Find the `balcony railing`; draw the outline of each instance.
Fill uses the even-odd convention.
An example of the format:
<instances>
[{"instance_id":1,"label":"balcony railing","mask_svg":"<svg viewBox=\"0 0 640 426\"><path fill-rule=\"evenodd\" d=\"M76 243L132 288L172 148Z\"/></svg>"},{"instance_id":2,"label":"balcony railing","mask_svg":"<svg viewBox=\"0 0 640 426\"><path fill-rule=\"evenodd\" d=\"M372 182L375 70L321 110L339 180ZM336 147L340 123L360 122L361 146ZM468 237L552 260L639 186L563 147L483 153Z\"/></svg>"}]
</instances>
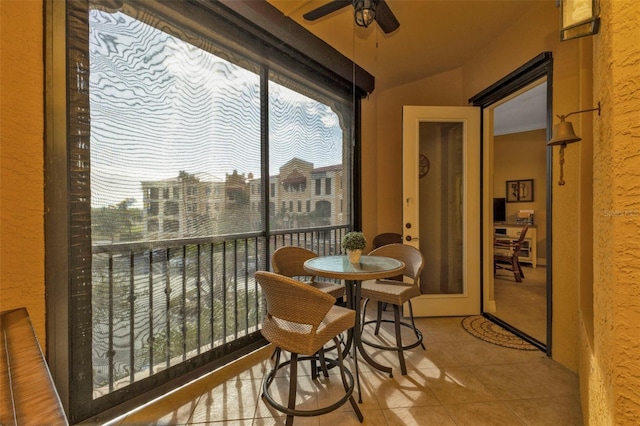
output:
<instances>
[{"instance_id":1,"label":"balcony railing","mask_svg":"<svg viewBox=\"0 0 640 426\"><path fill-rule=\"evenodd\" d=\"M340 240L349 229L346 225L301 230L272 232L267 238L262 233L218 236L211 238L203 238L97 245L93 247L92 270L93 389L95 398L128 386L207 352L259 338L259 330L264 310L260 291L254 280L254 271L270 269L270 254L279 246L292 245L306 247L323 256L340 253Z\"/></svg>"}]
</instances>

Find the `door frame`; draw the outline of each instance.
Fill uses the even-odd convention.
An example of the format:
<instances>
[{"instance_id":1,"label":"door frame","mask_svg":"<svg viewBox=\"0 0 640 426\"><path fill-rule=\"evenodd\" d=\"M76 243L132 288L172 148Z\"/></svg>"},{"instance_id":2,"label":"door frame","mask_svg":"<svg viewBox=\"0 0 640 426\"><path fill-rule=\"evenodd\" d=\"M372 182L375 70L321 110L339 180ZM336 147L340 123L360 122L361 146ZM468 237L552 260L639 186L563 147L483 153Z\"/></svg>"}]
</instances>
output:
<instances>
[{"instance_id":1,"label":"door frame","mask_svg":"<svg viewBox=\"0 0 640 426\"><path fill-rule=\"evenodd\" d=\"M463 174L462 197L464 201L462 232L462 259L463 292L454 294L422 294L412 300L413 312L415 316L455 316L478 315L481 310L482 289L481 282L481 258L477 248L481 240L481 224L475 220L481 215L480 188L476 180L481 180L481 109L474 106L426 106L404 105L403 111L403 242L420 249L420 189L419 181L420 123L463 123L462 162Z\"/></svg>"},{"instance_id":2,"label":"door frame","mask_svg":"<svg viewBox=\"0 0 640 426\"><path fill-rule=\"evenodd\" d=\"M482 301L482 315L497 323L545 352L550 358L552 354L552 263L552 195L553 186L552 147L547 146L546 165L547 194L546 205L546 254L547 258L546 273L547 285L546 289L547 315L546 344L541 343L489 313L484 311L485 278L488 261L487 256L493 257L492 250L493 233L485 222L488 217L490 193L487 189L489 184L486 180L485 137L485 131L483 130L481 140L481 148L483 159L481 166L481 188L482 192L481 203L481 262L483 271L481 275ZM553 118L552 106L553 82L553 60L551 52L543 52L517 69L469 99L471 105L482 107L482 128L492 128L492 122L487 123L487 119L492 119L493 111L484 112L487 108L540 79L546 77L547 83L547 141L551 136L551 125Z\"/></svg>"}]
</instances>

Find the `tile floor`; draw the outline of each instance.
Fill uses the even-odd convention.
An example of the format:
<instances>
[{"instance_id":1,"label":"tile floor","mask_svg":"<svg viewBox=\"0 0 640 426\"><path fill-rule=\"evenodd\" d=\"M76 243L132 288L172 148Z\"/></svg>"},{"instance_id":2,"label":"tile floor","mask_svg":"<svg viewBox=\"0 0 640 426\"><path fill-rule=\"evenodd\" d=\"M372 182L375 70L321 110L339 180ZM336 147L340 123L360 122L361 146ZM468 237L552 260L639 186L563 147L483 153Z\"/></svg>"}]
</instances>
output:
<instances>
[{"instance_id":1,"label":"tile floor","mask_svg":"<svg viewBox=\"0 0 640 426\"><path fill-rule=\"evenodd\" d=\"M503 425L566 426L583 424L579 395L577 375L538 351L524 351L500 347L471 336L460 325L461 318L421 318L416 321L424 336L426 352L419 347L410 351L407 360L409 374L404 376L394 369L394 378L375 372L360 361L362 392L362 411L365 425ZM266 406L260 397L262 379L270 363L271 348L267 347L133 412L103 424L108 425L181 425L193 424L232 425L284 425L284 417ZM307 376L300 388L299 404L309 406L316 403L314 397L319 395L321 404L342 389L334 370L328 379L323 377L314 382ZM359 425L351 405L347 403L337 411L317 417L296 418L294 425ZM397 366L396 354L371 349L370 353L379 361ZM310 363L304 362L300 368L308 374Z\"/></svg>"},{"instance_id":2,"label":"tile floor","mask_svg":"<svg viewBox=\"0 0 640 426\"><path fill-rule=\"evenodd\" d=\"M519 284L515 281L513 273L505 270L499 270L495 277L495 289L496 311L494 315L507 323L541 342L546 344L547 306L546 292L547 286L546 267L539 265L536 269L523 264L523 271L526 277Z\"/></svg>"}]
</instances>

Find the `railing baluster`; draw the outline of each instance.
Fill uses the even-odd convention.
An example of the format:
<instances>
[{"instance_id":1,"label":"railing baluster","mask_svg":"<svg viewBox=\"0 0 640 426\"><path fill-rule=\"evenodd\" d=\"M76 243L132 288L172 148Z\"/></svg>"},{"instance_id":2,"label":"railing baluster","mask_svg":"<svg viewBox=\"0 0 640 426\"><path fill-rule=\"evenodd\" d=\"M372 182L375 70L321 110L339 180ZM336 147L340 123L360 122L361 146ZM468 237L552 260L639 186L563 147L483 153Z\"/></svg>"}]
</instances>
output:
<instances>
[{"instance_id":1,"label":"railing baluster","mask_svg":"<svg viewBox=\"0 0 640 426\"><path fill-rule=\"evenodd\" d=\"M211 242L210 247L210 334L211 348L213 348L215 344L215 333L214 329L215 319L215 312L214 305L215 301L214 284L214 274L215 268L214 264L215 244Z\"/></svg>"},{"instance_id":2,"label":"railing baluster","mask_svg":"<svg viewBox=\"0 0 640 426\"><path fill-rule=\"evenodd\" d=\"M135 382L135 302L136 298L135 291L135 255L133 251L130 251L130 271L129 302L129 316L130 320L129 329L129 369L130 383Z\"/></svg>"},{"instance_id":3,"label":"railing baluster","mask_svg":"<svg viewBox=\"0 0 640 426\"><path fill-rule=\"evenodd\" d=\"M265 270L270 270L270 268L267 264L266 259L268 258L266 248L265 240L259 237L255 237L255 246L256 266L256 270L267 269ZM254 321L256 325L259 323L260 307L259 301L261 297L257 282L253 278L253 285L252 292L254 296L254 300L253 300L255 315ZM262 254L262 257L259 255Z\"/></svg>"},{"instance_id":4,"label":"railing baluster","mask_svg":"<svg viewBox=\"0 0 640 426\"><path fill-rule=\"evenodd\" d=\"M234 339L238 339L238 291L237 287L238 275L237 273L238 269L238 240L233 240L234 252L234 282L233 286L234 308Z\"/></svg>"},{"instance_id":5,"label":"railing baluster","mask_svg":"<svg viewBox=\"0 0 640 426\"><path fill-rule=\"evenodd\" d=\"M182 358L184 362L187 358L187 338L188 340L187 331L187 316L186 307L187 287L186 283L187 279L187 246L185 245L182 250L182 285L181 304L182 330Z\"/></svg>"},{"instance_id":6,"label":"railing baluster","mask_svg":"<svg viewBox=\"0 0 640 426\"><path fill-rule=\"evenodd\" d=\"M170 266L170 247L165 250L164 268L165 272L165 297L166 311L165 315L166 319L166 325L165 329L166 337L166 356L165 363L167 368L170 367L171 353L171 302L171 284L170 279L171 275Z\"/></svg>"},{"instance_id":7,"label":"railing baluster","mask_svg":"<svg viewBox=\"0 0 640 426\"><path fill-rule=\"evenodd\" d=\"M154 328L154 276L153 249L148 249L149 257L149 335L148 339L149 349L149 376L154 375L154 343L155 339Z\"/></svg>"},{"instance_id":8,"label":"railing baluster","mask_svg":"<svg viewBox=\"0 0 640 426\"><path fill-rule=\"evenodd\" d=\"M248 335L250 321L249 320L249 263L249 240L247 237L245 240L245 271L244 278L245 290L244 294L245 310L245 316L244 314L245 322L245 335ZM252 269L257 270L256 264L257 260L257 256L254 256L253 267Z\"/></svg>"},{"instance_id":9,"label":"railing baluster","mask_svg":"<svg viewBox=\"0 0 640 426\"><path fill-rule=\"evenodd\" d=\"M202 301L201 288L202 284L201 273L201 245L197 244L197 252L196 269L197 267L196 275L197 273L196 282L196 295L197 299L196 312L196 339L197 353L200 354L202 345L201 340L201 307Z\"/></svg>"},{"instance_id":10,"label":"railing baluster","mask_svg":"<svg viewBox=\"0 0 640 426\"><path fill-rule=\"evenodd\" d=\"M342 234L351 228L345 226L317 229L276 231L265 235L261 233L166 241L106 244L93 247L96 284L100 276L108 277L100 287L96 287L96 299L103 291L103 317L95 316L94 340L104 349L105 367L97 372L96 388L103 394L153 375L167 368L213 349L219 348L258 331L264 310L259 287L253 278L253 270L270 269L270 254L281 246L295 244L312 249L320 254L339 253L338 247ZM122 359L116 353L127 346L130 352ZM148 299L141 303L143 291L148 291ZM128 325L122 323L127 316L131 319ZM141 311L147 303L148 313ZM128 366L122 369L121 360Z\"/></svg>"},{"instance_id":11,"label":"railing baluster","mask_svg":"<svg viewBox=\"0 0 640 426\"><path fill-rule=\"evenodd\" d=\"M222 343L226 345L227 339L227 315L226 292L227 270L227 262L226 249L227 241L224 241L222 247L223 247L222 256L222 269L223 267L222 276L222 314Z\"/></svg>"},{"instance_id":12,"label":"railing baluster","mask_svg":"<svg viewBox=\"0 0 640 426\"><path fill-rule=\"evenodd\" d=\"M109 279L108 289L109 287L108 302L108 347L106 356L108 360L108 379L109 391L112 392L114 388L114 340L113 336L114 332L114 312L113 297L114 291L113 254L110 254L108 263L109 271L108 275Z\"/></svg>"}]
</instances>

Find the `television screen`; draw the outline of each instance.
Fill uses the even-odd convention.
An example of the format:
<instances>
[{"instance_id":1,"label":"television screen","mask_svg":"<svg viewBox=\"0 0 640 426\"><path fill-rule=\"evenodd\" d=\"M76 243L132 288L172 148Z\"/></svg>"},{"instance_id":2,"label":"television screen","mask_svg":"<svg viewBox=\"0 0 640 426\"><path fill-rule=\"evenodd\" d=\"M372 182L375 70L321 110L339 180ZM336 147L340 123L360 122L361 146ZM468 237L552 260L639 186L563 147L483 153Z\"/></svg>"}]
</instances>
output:
<instances>
[{"instance_id":1,"label":"television screen","mask_svg":"<svg viewBox=\"0 0 640 426\"><path fill-rule=\"evenodd\" d=\"M499 222L506 222L506 198L493 198L493 219L494 223Z\"/></svg>"}]
</instances>

